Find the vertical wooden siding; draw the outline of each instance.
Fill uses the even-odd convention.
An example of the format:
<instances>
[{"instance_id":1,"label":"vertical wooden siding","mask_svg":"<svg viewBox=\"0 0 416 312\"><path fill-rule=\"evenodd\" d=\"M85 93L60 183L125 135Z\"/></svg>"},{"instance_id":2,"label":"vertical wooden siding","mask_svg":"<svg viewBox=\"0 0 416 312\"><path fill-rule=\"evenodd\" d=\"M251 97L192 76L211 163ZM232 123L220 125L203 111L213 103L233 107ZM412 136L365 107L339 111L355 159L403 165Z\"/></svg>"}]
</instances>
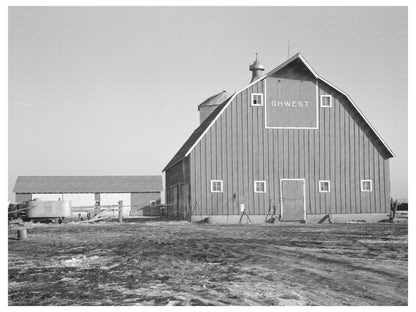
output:
<instances>
[{"instance_id":1,"label":"vertical wooden siding","mask_svg":"<svg viewBox=\"0 0 416 312\"><path fill-rule=\"evenodd\" d=\"M373 143L375 139L370 136L368 127L359 115L354 111L345 96L320 81L318 95L330 93L333 97L333 108L319 108L319 129L265 129L264 107L254 107L250 105L250 93L264 93L265 84L264 79L237 95L195 147L190 154L191 198L192 205L197 207L194 214L238 214L238 208L232 196L236 194L238 202L246 204L250 214L266 214L270 203L280 209L280 178L305 178L306 214L335 213L356 213L385 212L389 211L389 161L383 153L379 143ZM210 180L223 180L223 193L210 193ZM318 193L318 180L330 180L331 193ZM254 193L254 180L266 180L266 194ZM373 192L361 192L360 183L361 179L371 179L373 183ZM269 77L266 83L273 83L274 77Z\"/></svg>"}]
</instances>

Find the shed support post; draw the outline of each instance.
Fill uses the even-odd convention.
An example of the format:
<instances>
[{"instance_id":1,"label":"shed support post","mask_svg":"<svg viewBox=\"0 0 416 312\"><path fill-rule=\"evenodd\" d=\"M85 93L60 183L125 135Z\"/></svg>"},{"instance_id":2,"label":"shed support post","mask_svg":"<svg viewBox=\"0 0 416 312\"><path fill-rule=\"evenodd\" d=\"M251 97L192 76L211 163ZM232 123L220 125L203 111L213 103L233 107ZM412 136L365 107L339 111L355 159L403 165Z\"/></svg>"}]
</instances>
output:
<instances>
[{"instance_id":1,"label":"shed support post","mask_svg":"<svg viewBox=\"0 0 416 312\"><path fill-rule=\"evenodd\" d=\"M122 222L123 220L123 202L121 199L118 203L119 207L118 222Z\"/></svg>"}]
</instances>

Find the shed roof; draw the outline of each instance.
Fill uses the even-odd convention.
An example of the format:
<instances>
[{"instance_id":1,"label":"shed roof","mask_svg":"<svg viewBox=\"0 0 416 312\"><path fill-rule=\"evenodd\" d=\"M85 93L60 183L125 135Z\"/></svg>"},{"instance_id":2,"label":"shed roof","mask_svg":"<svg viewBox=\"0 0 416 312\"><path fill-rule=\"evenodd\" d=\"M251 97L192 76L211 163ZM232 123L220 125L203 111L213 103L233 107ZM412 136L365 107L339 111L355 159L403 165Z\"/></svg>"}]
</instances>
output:
<instances>
[{"instance_id":1,"label":"shed roof","mask_svg":"<svg viewBox=\"0 0 416 312\"><path fill-rule=\"evenodd\" d=\"M163 188L161 176L18 176L13 192L16 193L94 193L120 193L143 192L160 192Z\"/></svg>"},{"instance_id":2,"label":"shed roof","mask_svg":"<svg viewBox=\"0 0 416 312\"><path fill-rule=\"evenodd\" d=\"M363 119L370 129L380 141L390 157L395 157L395 154L374 128L369 121L359 109L350 96L345 92L341 90L320 76L315 71L304 58L301 53L297 53L275 68L266 74L253 81L248 85L236 92L230 97L225 100L214 112L209 115L206 119L192 134L163 170L165 171L186 157L192 150L209 129L213 125L215 121L232 101L235 96L261 80L265 79L295 61L300 60L310 71L314 75L316 79L325 83L345 96L354 108Z\"/></svg>"},{"instance_id":3,"label":"shed roof","mask_svg":"<svg viewBox=\"0 0 416 312\"><path fill-rule=\"evenodd\" d=\"M228 92L224 90L206 99L205 101L198 105L198 109L199 111L201 107L212 106L219 105L232 96Z\"/></svg>"}]
</instances>

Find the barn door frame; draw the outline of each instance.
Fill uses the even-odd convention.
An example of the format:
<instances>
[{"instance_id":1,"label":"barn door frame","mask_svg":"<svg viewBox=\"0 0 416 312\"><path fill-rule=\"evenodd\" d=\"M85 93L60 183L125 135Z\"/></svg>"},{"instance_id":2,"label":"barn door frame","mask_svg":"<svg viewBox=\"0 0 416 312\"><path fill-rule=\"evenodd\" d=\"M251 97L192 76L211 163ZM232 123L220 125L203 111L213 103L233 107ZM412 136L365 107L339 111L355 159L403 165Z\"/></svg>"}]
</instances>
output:
<instances>
[{"instance_id":1,"label":"barn door frame","mask_svg":"<svg viewBox=\"0 0 416 312\"><path fill-rule=\"evenodd\" d=\"M306 184L305 178L284 178L280 179L280 213L282 221L283 219L283 181L302 181L303 183L303 194L304 212L304 221L306 221L306 188L305 184Z\"/></svg>"}]
</instances>

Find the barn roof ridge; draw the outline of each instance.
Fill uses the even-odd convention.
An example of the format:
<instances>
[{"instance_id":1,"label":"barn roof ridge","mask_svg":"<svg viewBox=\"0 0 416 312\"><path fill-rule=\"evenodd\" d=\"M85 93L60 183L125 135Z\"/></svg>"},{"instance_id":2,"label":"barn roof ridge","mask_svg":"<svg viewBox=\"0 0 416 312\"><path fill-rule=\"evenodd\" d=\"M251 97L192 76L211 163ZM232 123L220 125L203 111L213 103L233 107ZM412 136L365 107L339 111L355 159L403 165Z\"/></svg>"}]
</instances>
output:
<instances>
[{"instance_id":1,"label":"barn roof ridge","mask_svg":"<svg viewBox=\"0 0 416 312\"><path fill-rule=\"evenodd\" d=\"M265 79L288 65L298 59L306 66L316 79L320 80L345 96L352 105L364 120L389 153L392 158L396 156L392 150L382 138L369 121L357 106L351 97L351 96L328 81L319 75L306 60L300 52L299 52L294 55L264 75L255 80L233 94L221 104L217 108L214 112L210 114L206 120L196 128L196 129L163 170L165 171L176 164L189 155L194 148L223 112L238 94L260 81ZM199 132L198 136L194 135Z\"/></svg>"}]
</instances>

